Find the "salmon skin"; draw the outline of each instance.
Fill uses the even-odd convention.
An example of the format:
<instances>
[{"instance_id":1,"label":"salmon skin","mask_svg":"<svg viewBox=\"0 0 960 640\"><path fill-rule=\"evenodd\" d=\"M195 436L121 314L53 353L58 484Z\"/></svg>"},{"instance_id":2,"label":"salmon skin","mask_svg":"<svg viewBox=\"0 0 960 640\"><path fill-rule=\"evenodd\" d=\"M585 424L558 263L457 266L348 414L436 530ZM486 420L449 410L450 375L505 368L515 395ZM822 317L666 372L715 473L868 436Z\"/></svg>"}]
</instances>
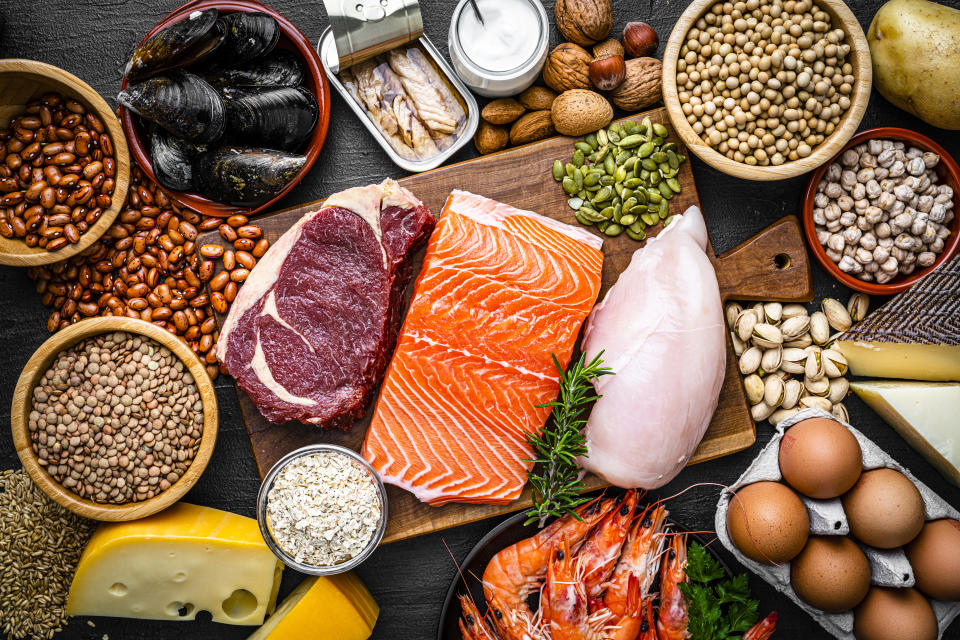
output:
<instances>
[{"instance_id":1,"label":"salmon skin","mask_svg":"<svg viewBox=\"0 0 960 640\"><path fill-rule=\"evenodd\" d=\"M410 306L361 452L386 482L413 492L421 501L437 506L451 502L506 504L520 497L532 455L523 432L537 432L545 423L550 409L535 406L555 399L559 387L551 353L566 367L582 324L599 294L602 264L601 239L582 229L463 191L452 192L431 237Z\"/></svg>"}]
</instances>

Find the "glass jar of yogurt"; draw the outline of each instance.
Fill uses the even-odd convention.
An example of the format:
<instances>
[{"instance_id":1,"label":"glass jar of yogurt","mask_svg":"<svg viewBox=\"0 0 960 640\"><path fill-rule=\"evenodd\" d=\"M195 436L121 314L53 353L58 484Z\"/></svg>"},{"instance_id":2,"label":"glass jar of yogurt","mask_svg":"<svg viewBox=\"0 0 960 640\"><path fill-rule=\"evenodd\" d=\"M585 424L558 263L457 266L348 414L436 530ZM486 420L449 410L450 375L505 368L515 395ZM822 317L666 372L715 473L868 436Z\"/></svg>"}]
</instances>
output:
<instances>
[{"instance_id":1,"label":"glass jar of yogurt","mask_svg":"<svg viewBox=\"0 0 960 640\"><path fill-rule=\"evenodd\" d=\"M479 20L469 0L460 0L454 11L449 32L449 50L454 69L465 84L478 94L489 97L499 97L516 95L531 85L540 73L548 53L549 31L547 16L542 4L535 0L475 0L484 21Z\"/></svg>"}]
</instances>

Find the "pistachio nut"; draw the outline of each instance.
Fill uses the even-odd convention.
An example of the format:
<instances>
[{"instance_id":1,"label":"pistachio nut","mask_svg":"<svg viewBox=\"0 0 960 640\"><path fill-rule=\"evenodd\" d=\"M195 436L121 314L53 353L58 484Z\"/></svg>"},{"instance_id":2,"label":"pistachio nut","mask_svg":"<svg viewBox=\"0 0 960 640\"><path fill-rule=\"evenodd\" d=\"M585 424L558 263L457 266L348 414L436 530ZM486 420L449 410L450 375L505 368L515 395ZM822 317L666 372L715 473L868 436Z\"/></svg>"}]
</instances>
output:
<instances>
[{"instance_id":1,"label":"pistachio nut","mask_svg":"<svg viewBox=\"0 0 960 640\"><path fill-rule=\"evenodd\" d=\"M752 417L755 422L760 422L767 419L773 412L774 408L764 402L760 402L751 407L750 412Z\"/></svg>"},{"instance_id":2,"label":"pistachio nut","mask_svg":"<svg viewBox=\"0 0 960 640\"><path fill-rule=\"evenodd\" d=\"M821 304L822 311L825 314L830 326L839 331L847 331L852 325L852 321L851 314L844 305L834 298L824 298Z\"/></svg>"},{"instance_id":3,"label":"pistachio nut","mask_svg":"<svg viewBox=\"0 0 960 640\"><path fill-rule=\"evenodd\" d=\"M832 349L834 345L837 340L841 339L845 332L836 332L829 336L827 341L823 345L825 349Z\"/></svg>"},{"instance_id":4,"label":"pistachio nut","mask_svg":"<svg viewBox=\"0 0 960 640\"><path fill-rule=\"evenodd\" d=\"M782 408L789 409L796 407L801 395L803 391L803 384L798 380L792 379L785 382L785 386L784 397L781 406Z\"/></svg>"},{"instance_id":5,"label":"pistachio nut","mask_svg":"<svg viewBox=\"0 0 960 640\"><path fill-rule=\"evenodd\" d=\"M837 403L832 407L831 412L834 417L843 422L849 423L849 415L847 410L845 406L841 403Z\"/></svg>"},{"instance_id":6,"label":"pistachio nut","mask_svg":"<svg viewBox=\"0 0 960 640\"><path fill-rule=\"evenodd\" d=\"M795 316L784 320L780 327L784 340L791 340L797 338L808 331L809 325L809 316L804 315L802 316Z\"/></svg>"},{"instance_id":7,"label":"pistachio nut","mask_svg":"<svg viewBox=\"0 0 960 640\"><path fill-rule=\"evenodd\" d=\"M831 349L827 349L822 352L821 356L824 364L824 369L829 378L837 378L845 375L848 370L848 365L844 356L838 351Z\"/></svg>"},{"instance_id":8,"label":"pistachio nut","mask_svg":"<svg viewBox=\"0 0 960 640\"><path fill-rule=\"evenodd\" d=\"M784 420L791 417L799 412L799 409L795 408L779 408L770 415L769 420L772 425L776 426Z\"/></svg>"},{"instance_id":9,"label":"pistachio nut","mask_svg":"<svg viewBox=\"0 0 960 640\"><path fill-rule=\"evenodd\" d=\"M734 329L742 341L746 342L750 340L753 330L757 323L757 318L752 309L748 309L742 311L737 317L734 324Z\"/></svg>"},{"instance_id":10,"label":"pistachio nut","mask_svg":"<svg viewBox=\"0 0 960 640\"><path fill-rule=\"evenodd\" d=\"M725 310L725 316L727 324L730 328L734 327L736 320L739 315L743 310L741 304L735 303L728 303Z\"/></svg>"},{"instance_id":11,"label":"pistachio nut","mask_svg":"<svg viewBox=\"0 0 960 640\"><path fill-rule=\"evenodd\" d=\"M829 379L822 377L818 379L813 379L806 377L804 379L804 387L808 394L816 396L825 397L829 391Z\"/></svg>"},{"instance_id":12,"label":"pistachio nut","mask_svg":"<svg viewBox=\"0 0 960 640\"><path fill-rule=\"evenodd\" d=\"M830 325L827 317L825 313L819 311L812 314L810 318L809 332L812 340L818 344L824 344L828 339L830 335Z\"/></svg>"},{"instance_id":13,"label":"pistachio nut","mask_svg":"<svg viewBox=\"0 0 960 640\"><path fill-rule=\"evenodd\" d=\"M809 315L806 309L802 304L790 303L792 304L783 305L781 315L782 320L786 320L790 318Z\"/></svg>"},{"instance_id":14,"label":"pistachio nut","mask_svg":"<svg viewBox=\"0 0 960 640\"><path fill-rule=\"evenodd\" d=\"M863 293L856 293L851 296L847 303L847 309L853 322L856 323L861 321L866 317L869 307L869 297Z\"/></svg>"},{"instance_id":15,"label":"pistachio nut","mask_svg":"<svg viewBox=\"0 0 960 640\"><path fill-rule=\"evenodd\" d=\"M780 323L782 315L782 304L775 302L770 303L763 304L763 311L765 318L765 322L774 325L776 325Z\"/></svg>"},{"instance_id":16,"label":"pistachio nut","mask_svg":"<svg viewBox=\"0 0 960 640\"><path fill-rule=\"evenodd\" d=\"M801 374L805 372L805 362L808 354L803 349L792 347L783 348L782 357L782 361L780 367L783 371L793 374Z\"/></svg>"},{"instance_id":17,"label":"pistachio nut","mask_svg":"<svg viewBox=\"0 0 960 640\"><path fill-rule=\"evenodd\" d=\"M747 376L743 381L745 392L748 402L752 405L759 403L763 400L765 387L764 383L760 376L754 373Z\"/></svg>"},{"instance_id":18,"label":"pistachio nut","mask_svg":"<svg viewBox=\"0 0 960 640\"><path fill-rule=\"evenodd\" d=\"M735 355L739 357L745 351L747 347L745 342L741 340L735 331L731 331L730 335Z\"/></svg>"},{"instance_id":19,"label":"pistachio nut","mask_svg":"<svg viewBox=\"0 0 960 640\"><path fill-rule=\"evenodd\" d=\"M761 349L755 346L751 346L740 356L739 363L739 369L742 375L747 375L756 372L760 366L762 358L762 353Z\"/></svg>"},{"instance_id":20,"label":"pistachio nut","mask_svg":"<svg viewBox=\"0 0 960 640\"><path fill-rule=\"evenodd\" d=\"M758 323L764 323L765 321L764 307L763 303L757 302L751 308L756 316Z\"/></svg>"},{"instance_id":21,"label":"pistachio nut","mask_svg":"<svg viewBox=\"0 0 960 640\"><path fill-rule=\"evenodd\" d=\"M802 349L807 347L812 344L813 341L809 332L807 332L795 339L784 342L782 346Z\"/></svg>"},{"instance_id":22,"label":"pistachio nut","mask_svg":"<svg viewBox=\"0 0 960 640\"><path fill-rule=\"evenodd\" d=\"M770 349L764 350L761 361L760 367L767 372L774 372L781 368L783 349L779 346Z\"/></svg>"},{"instance_id":23,"label":"pistachio nut","mask_svg":"<svg viewBox=\"0 0 960 640\"><path fill-rule=\"evenodd\" d=\"M779 376L773 375L769 375L764 380L764 391L763 400L765 404L775 408L781 405L785 394L785 386L783 381Z\"/></svg>"},{"instance_id":24,"label":"pistachio nut","mask_svg":"<svg viewBox=\"0 0 960 640\"><path fill-rule=\"evenodd\" d=\"M804 408L816 408L828 412L830 412L832 408L832 403L825 398L814 396L806 396L800 400L800 405Z\"/></svg>"},{"instance_id":25,"label":"pistachio nut","mask_svg":"<svg viewBox=\"0 0 960 640\"><path fill-rule=\"evenodd\" d=\"M754 326L752 334L753 343L757 346L762 348L769 349L782 345L783 341L783 337L779 328L773 325L765 323L759 323Z\"/></svg>"},{"instance_id":26,"label":"pistachio nut","mask_svg":"<svg viewBox=\"0 0 960 640\"><path fill-rule=\"evenodd\" d=\"M824 378L825 373L823 359L820 352L809 352L806 358L804 372L807 379L812 380L819 380Z\"/></svg>"},{"instance_id":27,"label":"pistachio nut","mask_svg":"<svg viewBox=\"0 0 960 640\"><path fill-rule=\"evenodd\" d=\"M843 377L831 379L827 397L832 403L836 404L842 401L849 393L849 383L847 379Z\"/></svg>"}]
</instances>

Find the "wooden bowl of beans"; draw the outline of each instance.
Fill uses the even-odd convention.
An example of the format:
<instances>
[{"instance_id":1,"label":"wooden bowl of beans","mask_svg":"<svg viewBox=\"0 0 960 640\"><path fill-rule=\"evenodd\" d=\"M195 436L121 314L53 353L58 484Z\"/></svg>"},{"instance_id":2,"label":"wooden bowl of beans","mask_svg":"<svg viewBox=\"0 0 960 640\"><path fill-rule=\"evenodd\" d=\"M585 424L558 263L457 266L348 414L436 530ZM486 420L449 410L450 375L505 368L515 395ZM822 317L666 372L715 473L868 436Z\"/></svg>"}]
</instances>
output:
<instances>
[{"instance_id":1,"label":"wooden bowl of beans","mask_svg":"<svg viewBox=\"0 0 960 640\"><path fill-rule=\"evenodd\" d=\"M142 518L162 510L179 500L196 482L210 461L218 433L218 410L213 385L202 363L186 344L166 330L143 320L125 317L88 318L53 335L33 354L21 373L15 389L11 412L13 439L20 460L34 482L58 504L82 516L103 521L122 521Z\"/></svg>"},{"instance_id":2,"label":"wooden bowl of beans","mask_svg":"<svg viewBox=\"0 0 960 640\"><path fill-rule=\"evenodd\" d=\"M79 78L57 67L32 60L0 59L0 264L31 266L62 261L81 252L99 239L112 224L126 200L130 171L128 147L119 120L101 96Z\"/></svg>"},{"instance_id":3,"label":"wooden bowl of beans","mask_svg":"<svg viewBox=\"0 0 960 640\"><path fill-rule=\"evenodd\" d=\"M855 134L869 101L872 82L871 58L866 38L855 16L842 0L742 0L736 1L694 0L679 18L668 41L663 60L663 98L670 120L687 147L708 165L727 174L744 179L767 181L791 178L814 169L830 159Z\"/></svg>"}]
</instances>

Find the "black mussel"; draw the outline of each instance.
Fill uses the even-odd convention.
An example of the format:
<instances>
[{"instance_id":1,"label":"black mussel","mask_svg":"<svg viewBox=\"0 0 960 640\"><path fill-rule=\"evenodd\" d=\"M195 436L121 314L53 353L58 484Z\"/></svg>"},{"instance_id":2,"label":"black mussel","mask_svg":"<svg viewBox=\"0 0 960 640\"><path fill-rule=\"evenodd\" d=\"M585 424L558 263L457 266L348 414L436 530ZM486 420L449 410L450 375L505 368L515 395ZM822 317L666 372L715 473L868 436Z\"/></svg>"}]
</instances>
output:
<instances>
[{"instance_id":1,"label":"black mussel","mask_svg":"<svg viewBox=\"0 0 960 640\"><path fill-rule=\"evenodd\" d=\"M213 149L199 156L195 163L194 174L198 188L205 195L216 201L241 206L248 206L261 203L276 195L293 180L306 162L307 157L271 149L225 146Z\"/></svg>"},{"instance_id":2,"label":"black mussel","mask_svg":"<svg viewBox=\"0 0 960 640\"><path fill-rule=\"evenodd\" d=\"M192 163L192 157L196 149L189 143L179 139L159 127L153 127L150 150L152 169L157 180L161 186L177 191L186 191L192 189L194 185Z\"/></svg>"},{"instance_id":3,"label":"black mussel","mask_svg":"<svg viewBox=\"0 0 960 640\"><path fill-rule=\"evenodd\" d=\"M220 139L225 127L225 109L223 100L214 88L200 77L185 71L174 71L166 75L155 76L121 91L117 98L120 103L146 119L162 127L175 136L196 143L209 143Z\"/></svg>"},{"instance_id":4,"label":"black mussel","mask_svg":"<svg viewBox=\"0 0 960 640\"><path fill-rule=\"evenodd\" d=\"M217 87L274 86L299 86L305 77L303 64L295 53L286 49L276 49L265 58L239 64L231 64L222 62L211 65L202 73L207 81Z\"/></svg>"},{"instance_id":5,"label":"black mussel","mask_svg":"<svg viewBox=\"0 0 960 640\"><path fill-rule=\"evenodd\" d=\"M281 33L280 26L272 16L259 12L237 12L223 16L226 24L226 38L223 46L219 53L221 58L234 62L243 62L260 58L271 52L279 40Z\"/></svg>"},{"instance_id":6,"label":"black mussel","mask_svg":"<svg viewBox=\"0 0 960 640\"><path fill-rule=\"evenodd\" d=\"M137 82L157 73L170 69L188 66L207 56L218 48L225 39L227 30L224 22L218 18L218 12L215 8L191 13L184 19L160 31L138 46L126 66L124 74L129 82Z\"/></svg>"},{"instance_id":7,"label":"black mussel","mask_svg":"<svg viewBox=\"0 0 960 640\"><path fill-rule=\"evenodd\" d=\"M231 136L244 142L290 151L296 150L307 140L317 123L319 108L316 98L309 91L302 87L252 88L224 90L228 131Z\"/></svg>"}]
</instances>

